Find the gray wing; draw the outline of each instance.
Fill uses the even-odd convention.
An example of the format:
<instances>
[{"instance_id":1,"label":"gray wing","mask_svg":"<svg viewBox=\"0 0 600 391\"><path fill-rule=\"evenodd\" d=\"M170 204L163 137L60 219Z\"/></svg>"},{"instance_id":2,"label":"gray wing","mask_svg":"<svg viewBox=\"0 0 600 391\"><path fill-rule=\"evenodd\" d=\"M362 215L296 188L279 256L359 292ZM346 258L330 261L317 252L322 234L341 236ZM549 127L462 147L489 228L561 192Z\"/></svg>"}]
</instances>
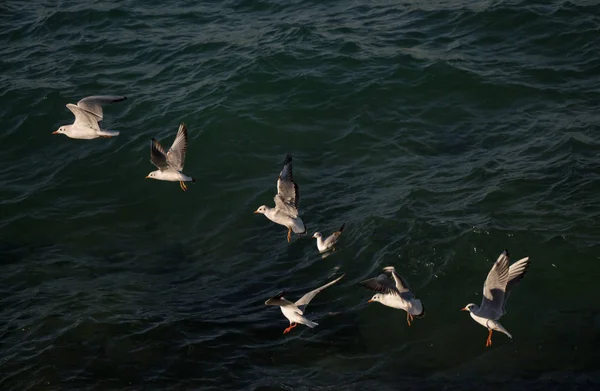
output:
<instances>
[{"instance_id":1,"label":"gray wing","mask_svg":"<svg viewBox=\"0 0 600 391\"><path fill-rule=\"evenodd\" d=\"M181 123L176 137L173 143L166 156L168 164L177 171L181 171L183 168L187 149L188 139L187 128L185 124Z\"/></svg>"},{"instance_id":2,"label":"gray wing","mask_svg":"<svg viewBox=\"0 0 600 391\"><path fill-rule=\"evenodd\" d=\"M80 100L77 104L78 107L93 115L97 117L99 122L103 119L103 113L102 106L108 104L122 101L127 99L123 96L90 96Z\"/></svg>"},{"instance_id":3,"label":"gray wing","mask_svg":"<svg viewBox=\"0 0 600 391\"><path fill-rule=\"evenodd\" d=\"M293 303L290 302L283 297L285 293L286 292L281 292L276 295L272 297L265 301L265 305L281 306L285 306Z\"/></svg>"},{"instance_id":4,"label":"gray wing","mask_svg":"<svg viewBox=\"0 0 600 391\"><path fill-rule=\"evenodd\" d=\"M390 272L394 280L396 288L400 294L403 299L408 300L415 298L415 296L410 290L410 288L407 282L403 277L396 273L394 266L390 266L383 268L383 271Z\"/></svg>"},{"instance_id":5,"label":"gray wing","mask_svg":"<svg viewBox=\"0 0 600 391\"><path fill-rule=\"evenodd\" d=\"M509 296L512 290L524 276L528 269L529 265L529 257L525 257L509 266L509 273L508 282L506 286L505 295L502 309L504 315L505 311L505 306Z\"/></svg>"},{"instance_id":6,"label":"gray wing","mask_svg":"<svg viewBox=\"0 0 600 391\"><path fill-rule=\"evenodd\" d=\"M169 167L167 160L167 156L162 146L154 137L151 141L151 161L159 170L163 171Z\"/></svg>"},{"instance_id":7,"label":"gray wing","mask_svg":"<svg viewBox=\"0 0 600 391\"><path fill-rule=\"evenodd\" d=\"M482 301L478 315L491 319L496 320L502 316L506 289L507 284L509 280L509 259L508 252L505 250L497 259L489 273L484 284Z\"/></svg>"},{"instance_id":8,"label":"gray wing","mask_svg":"<svg viewBox=\"0 0 600 391\"><path fill-rule=\"evenodd\" d=\"M401 294L396 287L394 283L386 274L381 274L377 277L373 278L362 281L358 283L360 285L366 288L376 292L387 294L397 295L400 296Z\"/></svg>"},{"instance_id":9,"label":"gray wing","mask_svg":"<svg viewBox=\"0 0 600 391\"><path fill-rule=\"evenodd\" d=\"M284 162L284 166L278 178L277 185L277 189L278 193L275 197L276 206L287 205L287 208L282 208L295 211L296 217L298 213L299 200L300 200L299 190L297 184L293 181L292 170L292 157L288 154Z\"/></svg>"},{"instance_id":10,"label":"gray wing","mask_svg":"<svg viewBox=\"0 0 600 391\"><path fill-rule=\"evenodd\" d=\"M345 226L345 224L343 224L339 230L335 232L327 238L325 239L324 244L329 247L330 246L336 244L339 239L339 237L343 231Z\"/></svg>"},{"instance_id":11,"label":"gray wing","mask_svg":"<svg viewBox=\"0 0 600 391\"><path fill-rule=\"evenodd\" d=\"M340 280L346 275L344 274L342 275L336 279L320 287L307 293L303 296L297 301L296 300L295 304L301 311L305 311L306 306L307 306L312 299L320 292L330 286L336 283Z\"/></svg>"},{"instance_id":12,"label":"gray wing","mask_svg":"<svg viewBox=\"0 0 600 391\"><path fill-rule=\"evenodd\" d=\"M73 125L76 127L86 127L97 130L100 130L99 124L100 118L93 114L73 104L70 103L65 106L75 115L75 120Z\"/></svg>"}]
</instances>

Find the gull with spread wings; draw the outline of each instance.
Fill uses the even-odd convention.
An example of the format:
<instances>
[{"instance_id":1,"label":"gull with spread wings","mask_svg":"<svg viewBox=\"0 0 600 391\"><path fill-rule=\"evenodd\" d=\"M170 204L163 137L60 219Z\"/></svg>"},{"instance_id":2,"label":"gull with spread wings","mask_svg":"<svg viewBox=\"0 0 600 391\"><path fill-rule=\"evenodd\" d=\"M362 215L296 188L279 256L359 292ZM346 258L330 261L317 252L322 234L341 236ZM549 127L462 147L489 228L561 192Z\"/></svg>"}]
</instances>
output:
<instances>
[{"instance_id":1,"label":"gull with spread wings","mask_svg":"<svg viewBox=\"0 0 600 391\"><path fill-rule=\"evenodd\" d=\"M385 274L381 274L377 277L360 282L359 284L371 290L379 293L375 294L368 302L379 302L386 306L406 311L407 315L407 322L410 327L414 317L421 318L425 315L425 310L421 300L416 298L414 294L411 292L408 284L404 278L397 274L393 266L389 266L382 269L386 272L388 272L392 275L393 281Z\"/></svg>"},{"instance_id":2,"label":"gull with spread wings","mask_svg":"<svg viewBox=\"0 0 600 391\"><path fill-rule=\"evenodd\" d=\"M505 308L507 299L512 289L523 277L529 266L529 257L523 258L509 266L509 255L507 250L504 250L492 267L488 275L484 284L482 301L480 308L475 304L471 303L462 309L464 311L469 311L471 316L475 321L488 329L489 333L486 342L486 347L493 345L491 339L493 330L501 332L505 334L512 339L512 335L497 321L506 313Z\"/></svg>"},{"instance_id":3,"label":"gull with spread wings","mask_svg":"<svg viewBox=\"0 0 600 391\"><path fill-rule=\"evenodd\" d=\"M265 305L279 306L283 314L290 322L290 326L284 330L283 334L287 333L297 326L298 323L303 324L311 328L313 328L319 324L312 321L303 316L307 305L319 292L336 283L346 275L344 274L336 279L318 288L307 293L294 303L289 301L284 298L284 291L266 301Z\"/></svg>"},{"instance_id":4,"label":"gull with spread wings","mask_svg":"<svg viewBox=\"0 0 600 391\"><path fill-rule=\"evenodd\" d=\"M185 124L181 123L179 127L178 132L174 141L167 153L160 144L154 137L151 141L151 162L159 169L149 173L145 178L167 181L179 181L181 189L184 191L188 190L185 182L191 181L195 183L195 179L186 175L182 171L184 166L184 162L186 154L188 141L187 128Z\"/></svg>"},{"instance_id":5,"label":"gull with spread wings","mask_svg":"<svg viewBox=\"0 0 600 391\"><path fill-rule=\"evenodd\" d=\"M300 198L298 186L293 180L292 173L292 157L287 155L284 165L277 182L277 193L274 198L275 204L274 209L265 205L260 206L254 213L257 214L263 214L270 220L278 224L288 227L287 241L291 242L291 235L292 231L297 234L303 234L307 231L302 220L299 216L299 202Z\"/></svg>"},{"instance_id":6,"label":"gull with spread wings","mask_svg":"<svg viewBox=\"0 0 600 391\"><path fill-rule=\"evenodd\" d=\"M75 115L75 120L73 124L69 125L64 125L51 134L63 134L70 138L81 139L93 139L101 137L108 138L119 135L118 131L105 130L100 128L100 123L103 119L103 111L102 106L108 104L126 100L125 96L90 96L80 100L76 105L70 103L65 106Z\"/></svg>"}]
</instances>

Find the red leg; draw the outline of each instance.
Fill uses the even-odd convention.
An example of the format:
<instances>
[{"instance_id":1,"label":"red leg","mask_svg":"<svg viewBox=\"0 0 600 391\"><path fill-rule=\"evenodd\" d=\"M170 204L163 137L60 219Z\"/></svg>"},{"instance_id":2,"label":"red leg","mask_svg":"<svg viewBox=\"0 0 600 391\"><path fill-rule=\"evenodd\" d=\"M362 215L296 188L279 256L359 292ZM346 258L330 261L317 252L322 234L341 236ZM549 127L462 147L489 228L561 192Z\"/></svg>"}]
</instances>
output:
<instances>
[{"instance_id":1,"label":"red leg","mask_svg":"<svg viewBox=\"0 0 600 391\"><path fill-rule=\"evenodd\" d=\"M494 330L490 329L489 328L489 332L488 337L486 341L486 347L488 347L492 345L492 341L491 339L492 335L492 331Z\"/></svg>"},{"instance_id":2,"label":"red leg","mask_svg":"<svg viewBox=\"0 0 600 391\"><path fill-rule=\"evenodd\" d=\"M292 329L296 327L298 325L295 323L291 323L289 327L284 330L283 334L289 333L291 330Z\"/></svg>"},{"instance_id":3,"label":"red leg","mask_svg":"<svg viewBox=\"0 0 600 391\"><path fill-rule=\"evenodd\" d=\"M292 232L291 228L288 228L287 240L289 244L290 241L291 243L291 234Z\"/></svg>"}]
</instances>

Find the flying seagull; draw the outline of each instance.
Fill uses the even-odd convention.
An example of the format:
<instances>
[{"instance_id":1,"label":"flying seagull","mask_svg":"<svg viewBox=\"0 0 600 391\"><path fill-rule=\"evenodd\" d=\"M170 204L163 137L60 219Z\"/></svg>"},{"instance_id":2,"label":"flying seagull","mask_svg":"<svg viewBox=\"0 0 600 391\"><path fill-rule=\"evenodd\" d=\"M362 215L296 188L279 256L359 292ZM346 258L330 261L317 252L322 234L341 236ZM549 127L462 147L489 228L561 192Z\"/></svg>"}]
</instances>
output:
<instances>
[{"instance_id":1,"label":"flying seagull","mask_svg":"<svg viewBox=\"0 0 600 391\"><path fill-rule=\"evenodd\" d=\"M377 277L360 282L359 284L371 290L379 293L375 294L368 302L379 302L384 305L390 307L403 310L407 312L407 322L410 327L414 317L421 318L425 315L425 310L421 300L417 299L410 289L408 284L405 279L396 273L393 266L383 267L384 271L391 274L393 281L385 274L381 274Z\"/></svg>"},{"instance_id":2,"label":"flying seagull","mask_svg":"<svg viewBox=\"0 0 600 391\"><path fill-rule=\"evenodd\" d=\"M283 314L290 322L290 326L284 330L283 334L290 332L298 323L303 324L311 328L313 328L319 324L312 321L303 316L307 305L319 292L336 283L346 275L344 274L336 279L318 288L307 293L294 303L289 301L284 298L284 291L266 301L264 305L270 305L279 306Z\"/></svg>"},{"instance_id":3,"label":"flying seagull","mask_svg":"<svg viewBox=\"0 0 600 391\"><path fill-rule=\"evenodd\" d=\"M186 175L182 171L184 166L184 162L186 154L188 141L187 128L185 124L181 122L176 137L171 147L166 153L161 145L156 139L152 138L151 143L151 162L159 169L149 173L146 177L158 180L169 181L179 181L181 189L184 191L188 190L185 182L191 181L195 183L195 179Z\"/></svg>"},{"instance_id":4,"label":"flying seagull","mask_svg":"<svg viewBox=\"0 0 600 391\"><path fill-rule=\"evenodd\" d=\"M478 323L490 330L486 342L486 347L492 346L492 331L495 330L503 333L512 339L512 335L497 321L506 313L505 308L507 299L512 289L523 277L529 266L529 257L523 258L509 266L509 255L508 250L504 250L492 267L488 275L484 284L482 301L480 307L472 303L461 309L464 311L469 311L472 318Z\"/></svg>"},{"instance_id":5,"label":"flying seagull","mask_svg":"<svg viewBox=\"0 0 600 391\"><path fill-rule=\"evenodd\" d=\"M325 239L323 239L321 232L314 232L313 238L317 238L317 247L320 253L328 251L334 248L335 245L338 241L340 236L344 229L345 225L344 223L340 229Z\"/></svg>"},{"instance_id":6,"label":"flying seagull","mask_svg":"<svg viewBox=\"0 0 600 391\"><path fill-rule=\"evenodd\" d=\"M102 106L108 104L126 100L125 96L90 96L80 100L76 105L70 103L65 106L75 115L75 120L73 124L69 125L64 125L51 134L63 134L70 138L81 139L93 139L101 137L108 138L119 135L118 131L105 130L100 128L100 123L103 119L103 111Z\"/></svg>"},{"instance_id":7,"label":"flying seagull","mask_svg":"<svg viewBox=\"0 0 600 391\"><path fill-rule=\"evenodd\" d=\"M291 235L292 231L297 234L304 234L306 231L305 225L299 215L298 207L300 198L298 186L293 180L292 175L292 157L288 154L284 162L284 166L279 176L277 183L277 193L274 198L275 204L274 209L265 205L260 206L254 213L257 214L263 214L270 220L278 224L288 227L287 241L291 242Z\"/></svg>"}]
</instances>

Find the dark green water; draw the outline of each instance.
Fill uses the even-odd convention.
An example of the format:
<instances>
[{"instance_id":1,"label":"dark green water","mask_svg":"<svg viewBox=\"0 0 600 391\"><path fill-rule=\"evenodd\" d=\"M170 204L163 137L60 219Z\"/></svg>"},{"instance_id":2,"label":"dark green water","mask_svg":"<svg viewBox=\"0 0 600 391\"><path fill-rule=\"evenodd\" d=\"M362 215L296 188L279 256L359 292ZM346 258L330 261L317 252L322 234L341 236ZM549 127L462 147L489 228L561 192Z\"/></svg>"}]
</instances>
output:
<instances>
[{"instance_id":1,"label":"dark green water","mask_svg":"<svg viewBox=\"0 0 600 391\"><path fill-rule=\"evenodd\" d=\"M403 390L594 389L600 386L600 310L597 279L600 275L600 156L600 6L597 2L459 1L176 1L12 2L0 3L0 144L0 390ZM487 331L458 309L481 299L481 286L493 261L507 247L515 259L531 256L531 269L512 295L502 322L515 339L494 333L492 348L484 348ZM251 213L262 204L272 205L276 179L286 152L294 155L294 175L301 192L301 213L310 233L347 227L336 253L322 260L310 235L285 242L286 229ZM393 264L425 304L428 314L409 328L403 312L366 302L372 294L355 284ZM125 94L129 99L106 108L104 127L122 131L118 138L84 141L50 134L74 118L65 105L94 94ZM169 146L181 121L188 124L190 139L185 172L198 180L185 194L177 184L143 179L154 168L149 161L149 141L153 136ZM278 309L264 306L264 300L286 288L293 299L344 271L347 277L315 298L306 315L320 324L314 330L301 326L282 336L288 324Z\"/></svg>"}]
</instances>

